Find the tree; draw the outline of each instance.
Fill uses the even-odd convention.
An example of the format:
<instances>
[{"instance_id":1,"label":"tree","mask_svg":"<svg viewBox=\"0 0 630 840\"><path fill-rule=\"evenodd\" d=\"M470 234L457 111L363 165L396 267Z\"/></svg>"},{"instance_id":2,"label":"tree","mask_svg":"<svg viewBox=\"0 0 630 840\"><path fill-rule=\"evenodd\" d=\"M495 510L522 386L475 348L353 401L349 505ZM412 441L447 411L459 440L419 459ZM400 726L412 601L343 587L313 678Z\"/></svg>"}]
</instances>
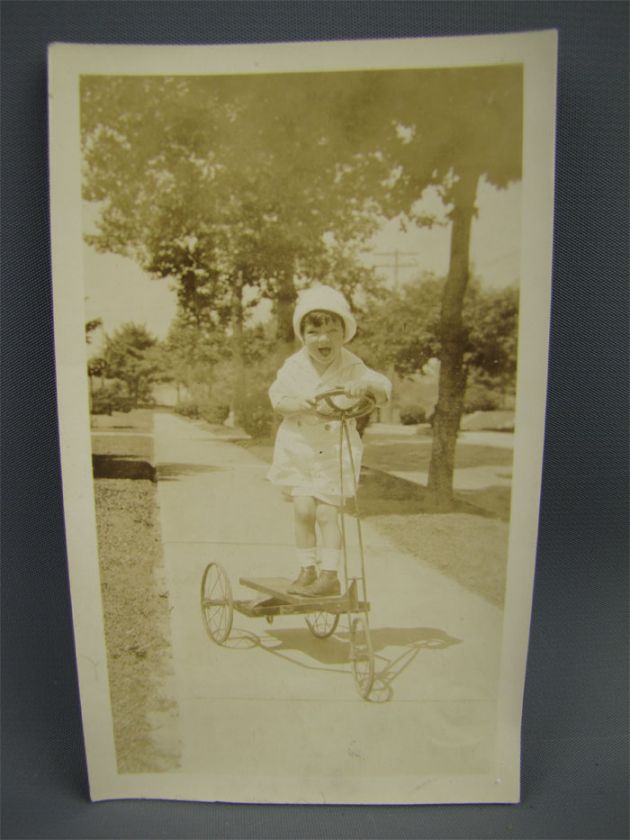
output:
<instances>
[{"instance_id":1,"label":"tree","mask_svg":"<svg viewBox=\"0 0 630 840\"><path fill-rule=\"evenodd\" d=\"M451 222L450 264L441 302L440 323L441 361L438 397L433 429L433 443L429 474L429 487L438 505L446 509L451 506L456 438L461 418L466 382L465 364L466 334L463 323L463 305L470 274L470 236L478 186L482 177L500 189L521 178L522 110L522 68L518 66L500 66L431 71L420 91L409 75L401 80L401 96L407 96L409 104L399 108L399 144L396 154L400 167L400 175L394 189L407 213L413 217L415 204L428 185L438 185Z\"/></svg>"},{"instance_id":2,"label":"tree","mask_svg":"<svg viewBox=\"0 0 630 840\"><path fill-rule=\"evenodd\" d=\"M358 194L358 168L343 170L323 114L326 105L316 78L288 76L167 78L119 77L86 77L82 83L82 138L84 157L84 197L101 205L97 229L87 240L96 248L132 256L152 275L176 279L180 303L201 318L211 313L236 315L239 291L254 290L272 299L278 321L278 338L289 345L292 341L291 314L295 298L295 281L302 275L311 276L327 246L323 235L334 230L337 243L368 234L375 228L374 204Z\"/></svg>"},{"instance_id":3,"label":"tree","mask_svg":"<svg viewBox=\"0 0 630 840\"><path fill-rule=\"evenodd\" d=\"M521 65L503 65L361 74L358 88L344 100L345 114L337 113L339 129L354 137L356 150L362 150L362 162L378 160L381 170L390 174L376 197L380 211L390 217L405 217L422 225L431 225L436 221L423 211L422 196L427 187L435 187L444 204L451 227L450 264L440 306L440 336L442 360L428 484L438 505L446 510L451 506L455 447L465 391L463 305L470 274L470 237L479 183L483 179L500 189L521 178L522 140L523 72ZM376 184L368 174L367 180L372 187ZM343 80L331 84L343 86ZM367 151L371 143L372 157Z\"/></svg>"},{"instance_id":4,"label":"tree","mask_svg":"<svg viewBox=\"0 0 630 840\"><path fill-rule=\"evenodd\" d=\"M263 296L271 298L277 321L278 363L293 349L292 313L299 276L342 275L346 284L358 281L358 268L351 272L352 250L347 243L374 230L374 208L367 199L362 204L353 185L354 169L342 173L336 154L321 132L321 119L315 119L303 104L304 85L313 87L313 78L261 77L247 80L241 77L193 78L90 77L82 81L82 138L85 164L84 198L101 206L97 230L86 238L97 249L129 255L154 277L175 279L181 311L189 313L197 329L210 333L222 329L231 344L234 406L237 414L244 395L244 328L249 310ZM335 229L334 248L327 247L325 234Z\"/></svg>"},{"instance_id":5,"label":"tree","mask_svg":"<svg viewBox=\"0 0 630 840\"><path fill-rule=\"evenodd\" d=\"M163 372L178 386L183 385L189 393L193 392L196 386L202 386L208 394L212 384L214 367L226 356L226 337L221 329L200 329L187 312L180 309L171 325L167 336L162 346Z\"/></svg>"},{"instance_id":6,"label":"tree","mask_svg":"<svg viewBox=\"0 0 630 840\"><path fill-rule=\"evenodd\" d=\"M446 279L426 275L397 292L383 290L378 294L378 305L373 305L361 320L357 345L360 354L376 368L386 368L391 365L400 375L420 373L431 359L438 358L442 365L445 351L440 317ZM464 386L472 380L505 393L513 391L516 372L516 363L518 308L518 290L513 287L499 290L485 290L478 280L473 280L468 286L464 299L462 314L462 375Z\"/></svg>"},{"instance_id":7,"label":"tree","mask_svg":"<svg viewBox=\"0 0 630 840\"><path fill-rule=\"evenodd\" d=\"M512 286L498 290L483 290L476 284L470 284L464 307L464 325L466 332L466 349L464 359L466 369L474 375L476 382L499 391L503 397L514 394L517 368L518 320L519 302L518 289Z\"/></svg>"},{"instance_id":8,"label":"tree","mask_svg":"<svg viewBox=\"0 0 630 840\"><path fill-rule=\"evenodd\" d=\"M147 400L151 397L151 385L159 379L160 367L157 339L148 332L144 326L125 322L113 335L106 338L103 356L108 377L118 379L125 383L132 406L137 407L140 402Z\"/></svg>"}]
</instances>

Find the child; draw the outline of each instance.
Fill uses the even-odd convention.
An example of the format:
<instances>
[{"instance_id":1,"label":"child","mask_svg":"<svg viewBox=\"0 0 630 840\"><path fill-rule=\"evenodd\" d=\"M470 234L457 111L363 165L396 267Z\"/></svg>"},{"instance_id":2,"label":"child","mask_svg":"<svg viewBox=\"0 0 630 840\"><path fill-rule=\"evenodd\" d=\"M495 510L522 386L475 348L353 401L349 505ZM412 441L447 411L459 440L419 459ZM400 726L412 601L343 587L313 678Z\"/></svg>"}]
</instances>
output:
<instances>
[{"instance_id":1,"label":"child","mask_svg":"<svg viewBox=\"0 0 630 840\"><path fill-rule=\"evenodd\" d=\"M340 421L320 416L317 412L326 411L326 402L314 402L315 395L342 386L348 398L359 398L370 392L379 404L385 402L391 397L391 384L386 377L370 369L356 356L342 346L355 336L356 323L344 295L330 287L319 285L305 291L298 300L293 319L294 330L304 346L285 361L269 391L270 400L275 410L284 417L276 437L273 462L267 477L275 484L288 488L293 499L297 556L300 572L287 591L305 596L316 597L340 594L338 568L341 555L341 537L338 517L342 493L345 498L353 497L360 470L362 446L354 421L348 421L355 476L353 481L350 455L346 439L343 446L343 489L340 485ZM316 524L321 530L320 558L322 571L318 578L316 570L317 556Z\"/></svg>"}]
</instances>

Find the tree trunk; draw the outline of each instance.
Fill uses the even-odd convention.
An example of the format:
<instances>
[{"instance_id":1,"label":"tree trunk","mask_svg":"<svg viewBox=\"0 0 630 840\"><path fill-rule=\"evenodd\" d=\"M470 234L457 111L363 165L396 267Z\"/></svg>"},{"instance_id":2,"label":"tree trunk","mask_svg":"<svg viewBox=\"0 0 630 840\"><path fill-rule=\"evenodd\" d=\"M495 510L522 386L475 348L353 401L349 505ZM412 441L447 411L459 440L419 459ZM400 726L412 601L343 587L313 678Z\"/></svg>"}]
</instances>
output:
<instances>
[{"instance_id":1,"label":"tree trunk","mask_svg":"<svg viewBox=\"0 0 630 840\"><path fill-rule=\"evenodd\" d=\"M295 338L293 328L293 313L297 296L295 290L293 264L291 260L278 276L276 289L275 310L277 322L277 335L280 359L284 359L293 351Z\"/></svg>"},{"instance_id":2,"label":"tree trunk","mask_svg":"<svg viewBox=\"0 0 630 840\"><path fill-rule=\"evenodd\" d=\"M245 382L244 344L243 323L243 303L242 299L243 289L243 275L239 272L232 281L231 327L232 333L231 347L232 351L233 381L232 414L236 423L240 422L243 403L246 391Z\"/></svg>"},{"instance_id":3,"label":"tree trunk","mask_svg":"<svg viewBox=\"0 0 630 840\"><path fill-rule=\"evenodd\" d=\"M462 413L466 382L466 374L463 362L466 338L464 333L462 315L463 303L469 277L469 255L471 226L474 213L474 205L479 175L475 173L462 173L454 191L454 205L451 215L452 223L449 271L443 294L440 325L441 348L438 396L433 425L433 440L428 485L435 507L440 510L452 509L454 463L456 440Z\"/></svg>"}]
</instances>

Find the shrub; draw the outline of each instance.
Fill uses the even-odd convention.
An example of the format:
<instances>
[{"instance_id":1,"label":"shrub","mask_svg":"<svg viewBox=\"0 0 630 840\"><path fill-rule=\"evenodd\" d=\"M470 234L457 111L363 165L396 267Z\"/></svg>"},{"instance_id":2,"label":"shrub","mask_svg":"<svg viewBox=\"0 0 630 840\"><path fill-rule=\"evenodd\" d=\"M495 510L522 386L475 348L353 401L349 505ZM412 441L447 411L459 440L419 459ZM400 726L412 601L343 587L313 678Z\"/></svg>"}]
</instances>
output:
<instances>
[{"instance_id":1,"label":"shrub","mask_svg":"<svg viewBox=\"0 0 630 840\"><path fill-rule=\"evenodd\" d=\"M92 394L90 411L94 414L106 414L111 415L112 411L129 412L133 407L133 401L124 391L123 383L116 382L106 383L100 387Z\"/></svg>"},{"instance_id":2,"label":"shrub","mask_svg":"<svg viewBox=\"0 0 630 840\"><path fill-rule=\"evenodd\" d=\"M502 399L500 394L482 385L472 383L467 387L464 402L463 414L469 414L478 411L493 411L502 408Z\"/></svg>"},{"instance_id":3,"label":"shrub","mask_svg":"<svg viewBox=\"0 0 630 840\"><path fill-rule=\"evenodd\" d=\"M229 413L229 406L217 401L210 399L204 399L200 400L192 399L187 399L178 401L174 409L178 414L193 419L197 419L201 418L207 422L213 424L222 424L226 419Z\"/></svg>"},{"instance_id":4,"label":"shrub","mask_svg":"<svg viewBox=\"0 0 630 840\"><path fill-rule=\"evenodd\" d=\"M255 438L262 438L268 436L273 428L274 420L274 413L270 403L267 391L256 390L248 394L243 400L240 407L238 420L240 425L246 433Z\"/></svg>"},{"instance_id":5,"label":"shrub","mask_svg":"<svg viewBox=\"0 0 630 840\"><path fill-rule=\"evenodd\" d=\"M227 419L230 410L229 405L213 400L207 400L199 406L199 414L206 422L213 424L222 424Z\"/></svg>"},{"instance_id":6,"label":"shrub","mask_svg":"<svg viewBox=\"0 0 630 840\"><path fill-rule=\"evenodd\" d=\"M427 417L426 411L422 405L407 405L405 406L401 406L400 411L400 420L403 425L416 425L425 422Z\"/></svg>"},{"instance_id":7,"label":"shrub","mask_svg":"<svg viewBox=\"0 0 630 840\"><path fill-rule=\"evenodd\" d=\"M126 396L119 395L114 398L114 410L122 412L127 412L131 411L134 406L133 401L130 397Z\"/></svg>"},{"instance_id":8,"label":"shrub","mask_svg":"<svg viewBox=\"0 0 630 840\"><path fill-rule=\"evenodd\" d=\"M105 392L105 389L100 389L92 395L91 402L91 414L104 414L111 415L113 408L113 404L111 394Z\"/></svg>"},{"instance_id":9,"label":"shrub","mask_svg":"<svg viewBox=\"0 0 630 840\"><path fill-rule=\"evenodd\" d=\"M179 400L174 408L175 412L184 416L195 419L199 417L199 404L194 400Z\"/></svg>"}]
</instances>

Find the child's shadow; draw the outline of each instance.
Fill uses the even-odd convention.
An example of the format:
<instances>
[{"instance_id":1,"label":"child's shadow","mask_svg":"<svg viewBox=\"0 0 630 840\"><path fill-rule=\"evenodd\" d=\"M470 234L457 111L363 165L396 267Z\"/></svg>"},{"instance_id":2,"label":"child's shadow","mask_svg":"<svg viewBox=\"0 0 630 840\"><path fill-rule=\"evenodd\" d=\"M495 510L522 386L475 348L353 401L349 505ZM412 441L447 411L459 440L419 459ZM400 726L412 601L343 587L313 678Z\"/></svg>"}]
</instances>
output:
<instances>
[{"instance_id":1,"label":"child's shadow","mask_svg":"<svg viewBox=\"0 0 630 840\"><path fill-rule=\"evenodd\" d=\"M281 657L302 668L338 672L349 668L350 642L346 616L342 616L334 634L325 639L315 637L306 627L300 628L268 630L262 637L250 632L235 629L226 646L233 648L253 647L258 646L268 654ZM389 701L393 695L392 683L409 668L421 651L442 650L462 641L436 628L419 627L415 628L397 628L386 627L371 629L370 636L375 662L375 678L369 701L380 703ZM310 661L304 661L304 655L308 656Z\"/></svg>"}]
</instances>

